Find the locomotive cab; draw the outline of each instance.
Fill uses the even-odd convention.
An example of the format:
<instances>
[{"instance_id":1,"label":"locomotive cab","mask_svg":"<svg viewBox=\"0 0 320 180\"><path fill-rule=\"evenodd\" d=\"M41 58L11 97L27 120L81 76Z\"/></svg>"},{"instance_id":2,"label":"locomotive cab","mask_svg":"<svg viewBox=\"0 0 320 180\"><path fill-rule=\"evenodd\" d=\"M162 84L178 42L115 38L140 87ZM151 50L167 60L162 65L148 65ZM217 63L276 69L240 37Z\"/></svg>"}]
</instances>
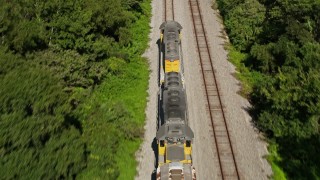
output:
<instances>
[{"instance_id":1,"label":"locomotive cab","mask_svg":"<svg viewBox=\"0 0 320 180\"><path fill-rule=\"evenodd\" d=\"M195 170L192 164L192 140L194 136L193 132L189 126L180 121L181 122L170 122L160 127L157 133L158 145L158 162L159 160L157 171L157 179L167 179L175 177L181 179L196 180Z\"/></svg>"},{"instance_id":2,"label":"locomotive cab","mask_svg":"<svg viewBox=\"0 0 320 180\"><path fill-rule=\"evenodd\" d=\"M181 34L182 27L178 22L174 21L167 21L163 23L162 23L159 29L160 29L160 41L163 42L164 35L165 37L169 34L167 33L173 33L177 35L180 44Z\"/></svg>"}]
</instances>

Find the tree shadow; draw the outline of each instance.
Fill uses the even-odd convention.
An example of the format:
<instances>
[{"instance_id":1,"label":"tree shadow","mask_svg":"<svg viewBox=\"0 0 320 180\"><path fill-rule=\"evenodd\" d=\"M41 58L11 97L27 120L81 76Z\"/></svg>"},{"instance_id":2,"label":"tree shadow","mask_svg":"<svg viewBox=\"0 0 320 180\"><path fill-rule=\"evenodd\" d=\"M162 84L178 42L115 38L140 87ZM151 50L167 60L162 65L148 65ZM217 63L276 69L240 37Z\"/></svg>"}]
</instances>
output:
<instances>
[{"instance_id":1,"label":"tree shadow","mask_svg":"<svg viewBox=\"0 0 320 180\"><path fill-rule=\"evenodd\" d=\"M285 137L277 138L278 149L278 153L279 153L282 159L280 162L277 162L284 170L287 174L289 179L293 178L296 179L303 179L307 180L312 179L318 179L320 176L320 158L319 151L318 147L320 147L320 135L314 135L307 138L289 137Z\"/></svg>"},{"instance_id":2,"label":"tree shadow","mask_svg":"<svg viewBox=\"0 0 320 180\"><path fill-rule=\"evenodd\" d=\"M75 116L71 115L67 114L69 115L66 115L64 120L63 125L67 127L74 126L81 134L83 133L83 129L80 121Z\"/></svg>"},{"instance_id":3,"label":"tree shadow","mask_svg":"<svg viewBox=\"0 0 320 180\"><path fill-rule=\"evenodd\" d=\"M154 163L154 169L152 173L151 174L151 180L156 180L156 171L158 164L158 146L156 136L153 140L153 141L151 144L151 148L153 149L155 162ZM161 66L163 62L162 56L161 55L163 54L163 50L161 46L161 42L160 38L159 38L156 43L158 47L158 68L157 66L158 73L157 71L158 79L157 77L159 87L162 88L160 83L161 73ZM158 130L163 123L163 117L164 117L163 113L163 109L161 105L163 103L161 99L160 100L161 91L159 91L157 99L158 107L157 118L157 122L156 131Z\"/></svg>"},{"instance_id":4,"label":"tree shadow","mask_svg":"<svg viewBox=\"0 0 320 180\"><path fill-rule=\"evenodd\" d=\"M161 70L161 64L163 68L164 66L163 67L164 55L164 50L161 45L162 44L159 37L156 43L158 46L158 84L160 89L164 88L162 84L160 84ZM158 95L158 110L157 119L159 120L157 124L157 130L164 122L164 116L163 109L161 104L163 104L163 100L160 99L160 96L163 94L159 94L162 92L160 91ZM163 54L163 56L160 55Z\"/></svg>"},{"instance_id":5,"label":"tree shadow","mask_svg":"<svg viewBox=\"0 0 320 180\"><path fill-rule=\"evenodd\" d=\"M271 154L272 162L278 165L285 173L288 179L300 179L304 180L315 179L319 179L320 175L320 156L319 152L320 142L320 135L318 134L310 136L305 136L301 133L298 138L298 136L276 136L272 130L261 127L258 120L259 116L264 109L271 106L267 101L262 100L257 97L253 96L250 99L251 108L243 108L248 112L252 118L251 122L259 131L264 133L271 143L271 144L275 143L277 147L276 154ZM294 131L294 129L291 130Z\"/></svg>"}]
</instances>

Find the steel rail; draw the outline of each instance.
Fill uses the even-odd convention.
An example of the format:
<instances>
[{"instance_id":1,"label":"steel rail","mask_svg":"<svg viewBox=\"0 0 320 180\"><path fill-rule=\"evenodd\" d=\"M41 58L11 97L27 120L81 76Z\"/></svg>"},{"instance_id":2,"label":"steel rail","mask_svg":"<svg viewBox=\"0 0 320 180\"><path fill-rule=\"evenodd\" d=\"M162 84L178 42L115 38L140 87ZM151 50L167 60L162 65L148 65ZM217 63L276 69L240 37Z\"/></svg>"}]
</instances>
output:
<instances>
[{"instance_id":1,"label":"steel rail","mask_svg":"<svg viewBox=\"0 0 320 180\"><path fill-rule=\"evenodd\" d=\"M209 48L207 37L204 26L198 0L189 0L189 4L192 18L193 26L195 34L198 53L205 90L207 102L208 103L209 115L211 121L211 125L213 129L213 133L216 146L216 150L218 155L218 158L222 179L229 179L233 177L236 179L240 179L240 177L232 145L225 114L224 110L222 105L221 94L218 87L217 80L214 70L212 62L211 54ZM218 118L214 119L214 115L212 111L216 111L217 114L221 110L223 120L223 124L218 125L217 120ZM218 95L218 106L213 105L213 99ZM214 83L213 85L210 85L209 78L207 75L212 75ZM228 148L225 141L222 142L225 132L230 150ZM233 163L230 162L230 157L225 155L231 153L231 158ZM200 42L203 42L204 40L205 46L201 46ZM205 54L207 54L209 58L203 58ZM196 24L196 18L200 21ZM204 66L210 64L210 68ZM212 90L212 86L216 86L214 90ZM199 41L201 37L203 41ZM230 165L235 167L233 169ZM209 87L211 91L209 93ZM224 125L225 127L220 126ZM230 153L227 151L231 151ZM214 103L217 104L217 102Z\"/></svg>"},{"instance_id":2,"label":"steel rail","mask_svg":"<svg viewBox=\"0 0 320 180\"><path fill-rule=\"evenodd\" d=\"M172 20L175 20L174 7L174 0L171 0L172 16Z\"/></svg>"},{"instance_id":3,"label":"steel rail","mask_svg":"<svg viewBox=\"0 0 320 180\"><path fill-rule=\"evenodd\" d=\"M164 21L168 20L167 19L167 8L166 3L167 5L167 0L164 0Z\"/></svg>"},{"instance_id":4,"label":"steel rail","mask_svg":"<svg viewBox=\"0 0 320 180\"><path fill-rule=\"evenodd\" d=\"M172 20L176 19L173 17L175 17L174 10L174 0L168 0L164 0L164 21ZM170 6L171 8L171 14L172 18L171 20L169 16L170 10ZM168 4L166 3L170 3L169 1L171 1L171 3L172 4ZM169 11L168 9L169 7Z\"/></svg>"}]
</instances>

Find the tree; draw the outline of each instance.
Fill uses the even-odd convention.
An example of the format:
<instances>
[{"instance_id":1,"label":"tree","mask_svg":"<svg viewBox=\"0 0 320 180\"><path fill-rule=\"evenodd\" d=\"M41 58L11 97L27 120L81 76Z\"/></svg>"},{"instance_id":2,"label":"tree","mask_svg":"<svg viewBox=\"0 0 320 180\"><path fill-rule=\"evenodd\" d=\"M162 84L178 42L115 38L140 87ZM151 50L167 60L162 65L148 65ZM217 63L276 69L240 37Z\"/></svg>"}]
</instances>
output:
<instances>
[{"instance_id":1,"label":"tree","mask_svg":"<svg viewBox=\"0 0 320 180\"><path fill-rule=\"evenodd\" d=\"M62 87L56 77L47 70L35 65L27 65L24 60L15 59L20 63L8 72L3 71L2 77L0 80L2 87L0 90L0 137L0 155L1 157L0 166L2 177L7 179L16 178L24 178L28 179L41 178L69 178L74 176L85 167L86 159L86 150L84 142L81 139L80 133L81 129L78 125L77 119L72 118L70 110L70 106L67 102L68 98L67 94L62 91ZM1 64L12 59L1 59Z\"/></svg>"},{"instance_id":2,"label":"tree","mask_svg":"<svg viewBox=\"0 0 320 180\"><path fill-rule=\"evenodd\" d=\"M262 5L256 0L247 0L237 6L236 6L229 11L226 16L225 24L229 33L230 38L236 48L240 50L248 50L253 44L257 39L262 30L261 24L264 20L265 9L263 5Z\"/></svg>"}]
</instances>

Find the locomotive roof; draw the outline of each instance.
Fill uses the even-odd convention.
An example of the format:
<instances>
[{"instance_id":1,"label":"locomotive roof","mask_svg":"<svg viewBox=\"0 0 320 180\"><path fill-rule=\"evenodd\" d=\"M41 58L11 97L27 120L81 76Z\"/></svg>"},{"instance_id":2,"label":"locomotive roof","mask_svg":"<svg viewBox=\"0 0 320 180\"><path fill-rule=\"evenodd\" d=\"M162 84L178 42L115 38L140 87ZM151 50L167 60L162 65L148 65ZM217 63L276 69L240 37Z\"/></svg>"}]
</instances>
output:
<instances>
[{"instance_id":1,"label":"locomotive roof","mask_svg":"<svg viewBox=\"0 0 320 180\"><path fill-rule=\"evenodd\" d=\"M159 140L164 140L170 138L184 138L187 140L192 140L194 136L194 135L190 127L180 121L181 122L169 122L161 126L158 131L156 137Z\"/></svg>"},{"instance_id":2,"label":"locomotive roof","mask_svg":"<svg viewBox=\"0 0 320 180\"><path fill-rule=\"evenodd\" d=\"M167 21L163 23L162 23L159 29L164 30L170 31L173 32L179 30L183 29L182 28L182 27L178 22L174 21Z\"/></svg>"}]
</instances>

